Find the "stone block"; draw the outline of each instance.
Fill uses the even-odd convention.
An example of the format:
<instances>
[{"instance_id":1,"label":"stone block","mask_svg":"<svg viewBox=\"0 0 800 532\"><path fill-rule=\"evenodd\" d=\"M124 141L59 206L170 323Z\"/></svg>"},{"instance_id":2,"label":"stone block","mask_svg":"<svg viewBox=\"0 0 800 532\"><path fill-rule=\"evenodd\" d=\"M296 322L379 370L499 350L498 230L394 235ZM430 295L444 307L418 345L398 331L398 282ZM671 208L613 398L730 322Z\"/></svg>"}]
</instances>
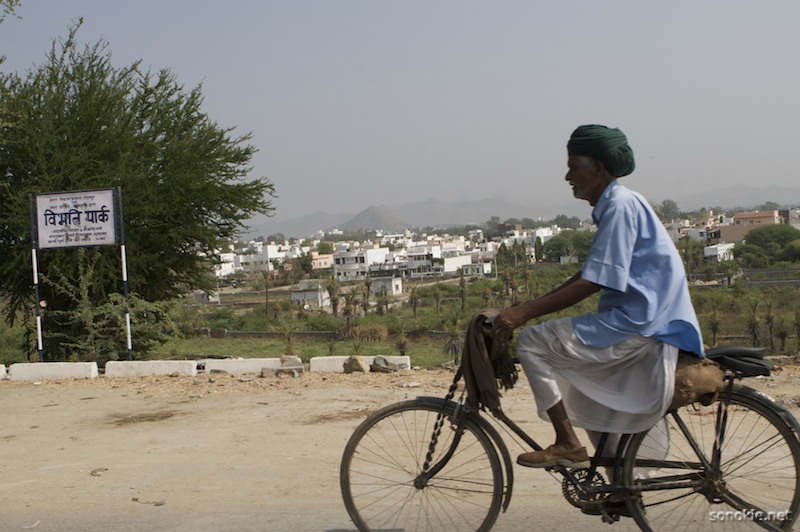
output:
<instances>
[{"instance_id":1,"label":"stone block","mask_svg":"<svg viewBox=\"0 0 800 532\"><path fill-rule=\"evenodd\" d=\"M348 360L349 356L323 356L321 357L314 357L310 359L309 371L313 372L317 371L324 372L344 372L344 363ZM410 356L386 356L385 358L391 364L401 367L410 368ZM375 356L361 356L360 359L369 367L374 361Z\"/></svg>"}]
</instances>

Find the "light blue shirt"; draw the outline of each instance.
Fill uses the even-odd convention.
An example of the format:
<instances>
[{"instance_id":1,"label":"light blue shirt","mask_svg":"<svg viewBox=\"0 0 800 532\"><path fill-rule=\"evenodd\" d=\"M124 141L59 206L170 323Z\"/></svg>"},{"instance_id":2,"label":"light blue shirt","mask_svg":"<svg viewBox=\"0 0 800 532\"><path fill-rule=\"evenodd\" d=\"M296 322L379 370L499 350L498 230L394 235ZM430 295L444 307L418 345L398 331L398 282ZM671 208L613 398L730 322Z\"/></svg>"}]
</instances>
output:
<instances>
[{"instance_id":1,"label":"light blue shirt","mask_svg":"<svg viewBox=\"0 0 800 532\"><path fill-rule=\"evenodd\" d=\"M576 335L584 344L599 347L607 347L637 335L656 338L699 356L704 356L701 332L689 294L686 276L682 261L665 228L644 198L613 180L603 192L591 214L598 228L580 277L603 287L597 312L574 317L572 321Z\"/></svg>"}]
</instances>

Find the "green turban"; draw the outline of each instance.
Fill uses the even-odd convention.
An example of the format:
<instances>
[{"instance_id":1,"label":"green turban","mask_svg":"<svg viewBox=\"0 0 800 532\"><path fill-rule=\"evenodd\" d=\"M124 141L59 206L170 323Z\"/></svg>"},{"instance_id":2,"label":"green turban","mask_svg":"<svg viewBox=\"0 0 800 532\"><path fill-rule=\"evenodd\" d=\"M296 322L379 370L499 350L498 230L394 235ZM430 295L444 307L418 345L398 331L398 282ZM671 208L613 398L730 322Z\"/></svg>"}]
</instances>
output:
<instances>
[{"instance_id":1,"label":"green turban","mask_svg":"<svg viewBox=\"0 0 800 532\"><path fill-rule=\"evenodd\" d=\"M567 146L569 156L589 156L603 163L604 167L615 177L621 177L631 174L635 167L633 152L627 141L626 136L619 129L598 125L581 125L573 132Z\"/></svg>"}]
</instances>

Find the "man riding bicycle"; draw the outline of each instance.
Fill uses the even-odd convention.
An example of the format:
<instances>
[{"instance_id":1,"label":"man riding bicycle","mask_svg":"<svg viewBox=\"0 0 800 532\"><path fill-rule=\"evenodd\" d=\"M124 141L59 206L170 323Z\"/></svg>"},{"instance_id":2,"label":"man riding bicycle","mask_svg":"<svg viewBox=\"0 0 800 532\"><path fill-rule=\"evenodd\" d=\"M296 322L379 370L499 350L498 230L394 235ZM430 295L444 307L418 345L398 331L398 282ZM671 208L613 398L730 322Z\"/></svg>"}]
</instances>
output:
<instances>
[{"instance_id":1,"label":"man riding bicycle","mask_svg":"<svg viewBox=\"0 0 800 532\"><path fill-rule=\"evenodd\" d=\"M622 131L598 125L578 126L568 142L568 171L565 177L576 198L588 201L594 207L592 217L598 229L581 271L547 295L504 309L493 322L494 338L506 343L515 329L536 318L565 309L600 291L598 311L570 318L555 319L524 328L518 336L517 353L532 388L541 418L551 420L556 434L555 443L544 450L525 453L518 457L518 464L534 467L561 465L576 468L589 466L589 456L572 426L585 428L594 441L601 432L634 433L649 429L663 417L672 399L678 350L704 356L701 331L690 299L683 262L666 230L644 197L618 183L617 178L631 174L635 166L633 153Z\"/></svg>"}]
</instances>

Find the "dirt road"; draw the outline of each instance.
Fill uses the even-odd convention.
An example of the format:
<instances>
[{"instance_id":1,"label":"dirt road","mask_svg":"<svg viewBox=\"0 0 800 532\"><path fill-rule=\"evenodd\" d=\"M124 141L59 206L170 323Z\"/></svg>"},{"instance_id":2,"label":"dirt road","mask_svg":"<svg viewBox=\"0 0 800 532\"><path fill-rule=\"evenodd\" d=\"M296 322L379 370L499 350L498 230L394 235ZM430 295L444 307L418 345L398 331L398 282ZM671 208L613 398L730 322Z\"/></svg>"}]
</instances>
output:
<instances>
[{"instance_id":1,"label":"dirt road","mask_svg":"<svg viewBox=\"0 0 800 532\"><path fill-rule=\"evenodd\" d=\"M76 380L40 383L0 381L0 530L68 531L149 530L180 531L281 531L337 532L354 530L341 501L338 480L340 455L354 427L371 411L388 403L421 395L444 396L452 378L451 372L437 370L387 374L316 374L270 379L217 376ZM513 499L508 512L498 519L496 531L528 530L534 522L540 530L580 530L607 528L597 517L583 516L564 501L558 483L544 471L517 468ZM504 409L514 420L528 420L522 425L546 444L552 437L549 425L533 418L533 398L523 378L504 398ZM751 380L753 384L792 406L800 395L796 368L791 367L768 379ZM614 525L615 531L636 529L630 522ZM509 446L514 454L522 449Z\"/></svg>"}]
</instances>

